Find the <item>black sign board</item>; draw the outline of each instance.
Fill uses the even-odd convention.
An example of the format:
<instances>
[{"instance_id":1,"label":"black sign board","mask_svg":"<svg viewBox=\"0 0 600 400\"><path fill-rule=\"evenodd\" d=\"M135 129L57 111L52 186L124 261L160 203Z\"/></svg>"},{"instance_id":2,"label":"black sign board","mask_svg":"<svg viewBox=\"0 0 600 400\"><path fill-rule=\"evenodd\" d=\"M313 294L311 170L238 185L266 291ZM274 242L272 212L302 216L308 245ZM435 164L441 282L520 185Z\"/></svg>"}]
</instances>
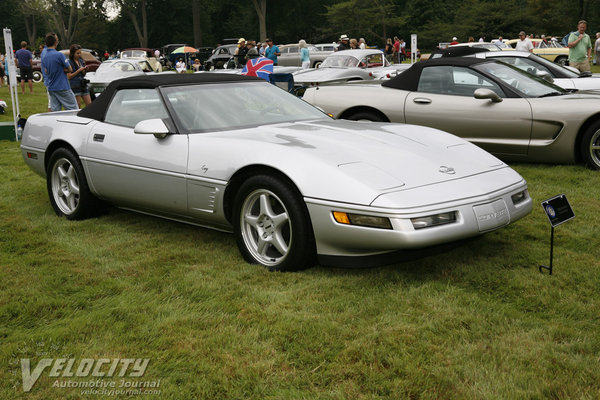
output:
<instances>
[{"instance_id":1,"label":"black sign board","mask_svg":"<svg viewBox=\"0 0 600 400\"><path fill-rule=\"evenodd\" d=\"M553 228L575 217L575 215L565 195L562 194L542 202L542 206Z\"/></svg>"}]
</instances>

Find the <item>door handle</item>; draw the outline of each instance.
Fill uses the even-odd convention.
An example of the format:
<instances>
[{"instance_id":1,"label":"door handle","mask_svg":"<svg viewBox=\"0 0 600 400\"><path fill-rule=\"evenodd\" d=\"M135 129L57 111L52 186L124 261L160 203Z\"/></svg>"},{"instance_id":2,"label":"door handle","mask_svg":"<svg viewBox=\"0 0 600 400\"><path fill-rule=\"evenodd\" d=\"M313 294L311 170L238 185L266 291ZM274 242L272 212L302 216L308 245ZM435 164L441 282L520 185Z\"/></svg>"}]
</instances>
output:
<instances>
[{"instance_id":1,"label":"door handle","mask_svg":"<svg viewBox=\"0 0 600 400\"><path fill-rule=\"evenodd\" d=\"M430 104L432 102L431 99L419 97L413 99L413 102L419 104Z\"/></svg>"}]
</instances>

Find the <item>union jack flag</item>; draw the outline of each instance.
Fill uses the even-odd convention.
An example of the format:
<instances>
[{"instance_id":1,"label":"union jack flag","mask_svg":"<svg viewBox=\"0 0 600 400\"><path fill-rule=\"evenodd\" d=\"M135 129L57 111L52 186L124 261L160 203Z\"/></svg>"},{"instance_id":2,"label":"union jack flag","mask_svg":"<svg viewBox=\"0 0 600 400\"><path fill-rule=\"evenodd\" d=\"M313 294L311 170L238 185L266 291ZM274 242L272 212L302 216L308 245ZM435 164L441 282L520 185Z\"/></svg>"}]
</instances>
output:
<instances>
[{"instance_id":1,"label":"union jack flag","mask_svg":"<svg viewBox=\"0 0 600 400\"><path fill-rule=\"evenodd\" d=\"M241 73L242 75L253 76L261 78L269 81L269 75L273 73L273 61L267 58L263 57L259 57L257 58L248 60Z\"/></svg>"}]
</instances>

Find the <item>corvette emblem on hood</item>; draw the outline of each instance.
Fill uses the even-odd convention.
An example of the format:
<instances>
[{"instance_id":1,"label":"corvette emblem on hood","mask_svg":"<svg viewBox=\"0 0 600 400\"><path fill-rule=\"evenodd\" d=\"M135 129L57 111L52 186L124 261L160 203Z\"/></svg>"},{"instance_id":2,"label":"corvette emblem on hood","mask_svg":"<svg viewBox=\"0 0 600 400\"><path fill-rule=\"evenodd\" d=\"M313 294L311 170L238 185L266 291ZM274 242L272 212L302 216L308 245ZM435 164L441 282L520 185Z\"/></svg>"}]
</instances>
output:
<instances>
[{"instance_id":1,"label":"corvette emblem on hood","mask_svg":"<svg viewBox=\"0 0 600 400\"><path fill-rule=\"evenodd\" d=\"M440 165L439 172L449 174L455 174L455 172L454 168L445 166L441 166Z\"/></svg>"}]
</instances>

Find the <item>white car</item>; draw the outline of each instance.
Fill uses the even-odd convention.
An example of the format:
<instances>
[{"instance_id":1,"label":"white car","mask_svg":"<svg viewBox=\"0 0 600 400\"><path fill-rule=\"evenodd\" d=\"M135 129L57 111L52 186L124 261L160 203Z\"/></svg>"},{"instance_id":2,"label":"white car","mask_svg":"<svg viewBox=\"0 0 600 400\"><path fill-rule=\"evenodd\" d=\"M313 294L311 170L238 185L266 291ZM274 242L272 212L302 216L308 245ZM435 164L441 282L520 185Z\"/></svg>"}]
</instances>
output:
<instances>
[{"instance_id":1,"label":"white car","mask_svg":"<svg viewBox=\"0 0 600 400\"><path fill-rule=\"evenodd\" d=\"M108 85L113 81L118 79L140 75L143 75L147 73L154 74L156 73L147 61L142 59L111 59L103 62L98 68L95 73L89 73L85 76L90 81L89 85L95 94L99 94L103 92ZM163 72L163 74L170 73L168 72Z\"/></svg>"}]
</instances>

